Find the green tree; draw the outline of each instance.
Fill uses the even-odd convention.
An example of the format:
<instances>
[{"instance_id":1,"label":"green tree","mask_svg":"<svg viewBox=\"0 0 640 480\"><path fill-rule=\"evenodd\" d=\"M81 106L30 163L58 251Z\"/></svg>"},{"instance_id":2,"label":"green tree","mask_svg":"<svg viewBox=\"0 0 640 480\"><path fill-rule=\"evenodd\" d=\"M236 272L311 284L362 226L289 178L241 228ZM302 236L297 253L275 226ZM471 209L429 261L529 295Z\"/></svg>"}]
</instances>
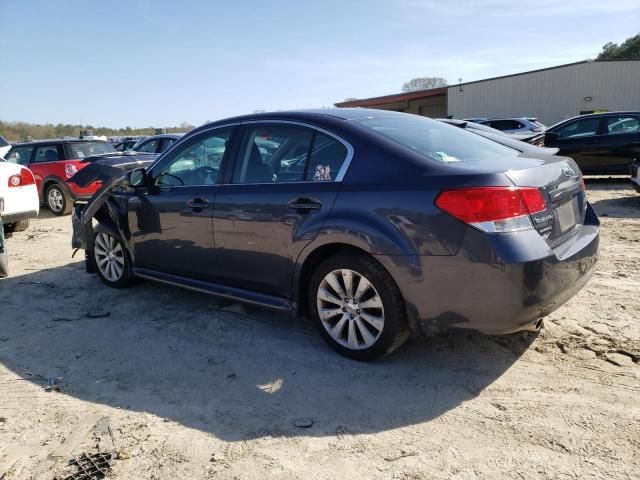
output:
<instances>
[{"instance_id":1,"label":"green tree","mask_svg":"<svg viewBox=\"0 0 640 480\"><path fill-rule=\"evenodd\" d=\"M640 33L629 38L619 45L613 42L609 42L605 44L597 58L597 60L640 60Z\"/></svg>"},{"instance_id":2,"label":"green tree","mask_svg":"<svg viewBox=\"0 0 640 480\"><path fill-rule=\"evenodd\" d=\"M411 80L403 84L402 88L402 92L410 92L444 87L447 86L447 80L441 77L419 77Z\"/></svg>"}]
</instances>

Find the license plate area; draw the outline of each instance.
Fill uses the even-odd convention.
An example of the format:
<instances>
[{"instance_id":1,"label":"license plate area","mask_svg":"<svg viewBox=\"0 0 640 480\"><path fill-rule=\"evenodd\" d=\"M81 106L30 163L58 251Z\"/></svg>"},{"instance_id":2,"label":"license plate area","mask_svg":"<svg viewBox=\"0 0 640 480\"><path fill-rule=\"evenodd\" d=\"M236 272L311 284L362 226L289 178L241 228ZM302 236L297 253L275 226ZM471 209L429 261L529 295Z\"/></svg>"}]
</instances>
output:
<instances>
[{"instance_id":1,"label":"license plate area","mask_svg":"<svg viewBox=\"0 0 640 480\"><path fill-rule=\"evenodd\" d=\"M570 230L576 225L577 221L576 210L577 212L577 200L574 196L571 200L564 203L555 209L555 213L558 223L559 228L561 233L564 233Z\"/></svg>"}]
</instances>

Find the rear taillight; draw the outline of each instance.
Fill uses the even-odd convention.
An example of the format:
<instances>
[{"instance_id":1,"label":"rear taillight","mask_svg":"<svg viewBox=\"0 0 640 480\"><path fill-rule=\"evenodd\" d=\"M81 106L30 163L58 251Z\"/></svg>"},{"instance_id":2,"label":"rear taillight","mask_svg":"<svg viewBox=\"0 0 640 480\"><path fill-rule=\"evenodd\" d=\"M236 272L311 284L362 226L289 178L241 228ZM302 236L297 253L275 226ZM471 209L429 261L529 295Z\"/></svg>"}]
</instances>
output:
<instances>
[{"instance_id":1,"label":"rear taillight","mask_svg":"<svg viewBox=\"0 0 640 480\"><path fill-rule=\"evenodd\" d=\"M528 215L546 210L546 203L539 190L532 187L475 187L443 191L437 198L435 203L438 207L456 218L481 230L488 232L510 232L534 228Z\"/></svg>"},{"instance_id":2,"label":"rear taillight","mask_svg":"<svg viewBox=\"0 0 640 480\"><path fill-rule=\"evenodd\" d=\"M77 167L73 164L65 164L65 174L67 178L69 178L76 174L78 170Z\"/></svg>"},{"instance_id":3,"label":"rear taillight","mask_svg":"<svg viewBox=\"0 0 640 480\"><path fill-rule=\"evenodd\" d=\"M34 184L35 182L34 176L30 170L26 168L22 168L20 174L13 175L9 177L8 182L8 187L18 187L30 185Z\"/></svg>"}]
</instances>

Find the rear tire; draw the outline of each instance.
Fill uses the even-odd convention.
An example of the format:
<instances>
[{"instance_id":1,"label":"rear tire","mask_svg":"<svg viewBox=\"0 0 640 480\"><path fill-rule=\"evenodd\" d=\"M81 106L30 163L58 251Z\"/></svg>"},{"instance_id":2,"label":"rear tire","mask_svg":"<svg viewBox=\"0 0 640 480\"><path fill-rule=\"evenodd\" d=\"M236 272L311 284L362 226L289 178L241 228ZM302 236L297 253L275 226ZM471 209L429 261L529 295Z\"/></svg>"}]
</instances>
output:
<instances>
[{"instance_id":1,"label":"rear tire","mask_svg":"<svg viewBox=\"0 0 640 480\"><path fill-rule=\"evenodd\" d=\"M58 216L66 215L70 213L72 208L72 201L61 186L57 184L52 184L47 188L45 197L47 205L51 212Z\"/></svg>"},{"instance_id":2,"label":"rear tire","mask_svg":"<svg viewBox=\"0 0 640 480\"><path fill-rule=\"evenodd\" d=\"M388 272L374 259L363 253L350 253L338 253L322 262L311 277L308 302L314 323L327 343L340 354L359 361L369 361L389 354L400 347L407 339L410 332L403 298L396 284Z\"/></svg>"},{"instance_id":3,"label":"rear tire","mask_svg":"<svg viewBox=\"0 0 640 480\"><path fill-rule=\"evenodd\" d=\"M29 227L30 221L29 219L26 219L15 222L9 226L10 233L11 232L18 232L26 230Z\"/></svg>"},{"instance_id":4,"label":"rear tire","mask_svg":"<svg viewBox=\"0 0 640 480\"><path fill-rule=\"evenodd\" d=\"M93 255L93 260L99 277L105 284L113 288L125 288L131 285L132 281L131 266L131 262L127 251L120 237L110 229L101 224L95 228Z\"/></svg>"}]
</instances>

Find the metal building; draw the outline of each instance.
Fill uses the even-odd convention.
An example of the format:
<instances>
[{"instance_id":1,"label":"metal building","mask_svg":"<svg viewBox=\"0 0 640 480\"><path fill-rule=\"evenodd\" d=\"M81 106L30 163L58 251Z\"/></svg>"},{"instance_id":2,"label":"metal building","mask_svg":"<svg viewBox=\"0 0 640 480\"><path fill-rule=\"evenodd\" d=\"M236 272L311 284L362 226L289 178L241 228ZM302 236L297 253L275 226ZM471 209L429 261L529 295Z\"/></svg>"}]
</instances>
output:
<instances>
[{"instance_id":1,"label":"metal building","mask_svg":"<svg viewBox=\"0 0 640 480\"><path fill-rule=\"evenodd\" d=\"M490 117L536 117L548 125L580 114L601 111L640 110L640 61L585 61L575 63L450 86L445 89L437 89L337 103L337 107L352 107L363 106L401 111L434 117L451 116L455 118ZM437 106L432 105L436 98Z\"/></svg>"}]
</instances>

